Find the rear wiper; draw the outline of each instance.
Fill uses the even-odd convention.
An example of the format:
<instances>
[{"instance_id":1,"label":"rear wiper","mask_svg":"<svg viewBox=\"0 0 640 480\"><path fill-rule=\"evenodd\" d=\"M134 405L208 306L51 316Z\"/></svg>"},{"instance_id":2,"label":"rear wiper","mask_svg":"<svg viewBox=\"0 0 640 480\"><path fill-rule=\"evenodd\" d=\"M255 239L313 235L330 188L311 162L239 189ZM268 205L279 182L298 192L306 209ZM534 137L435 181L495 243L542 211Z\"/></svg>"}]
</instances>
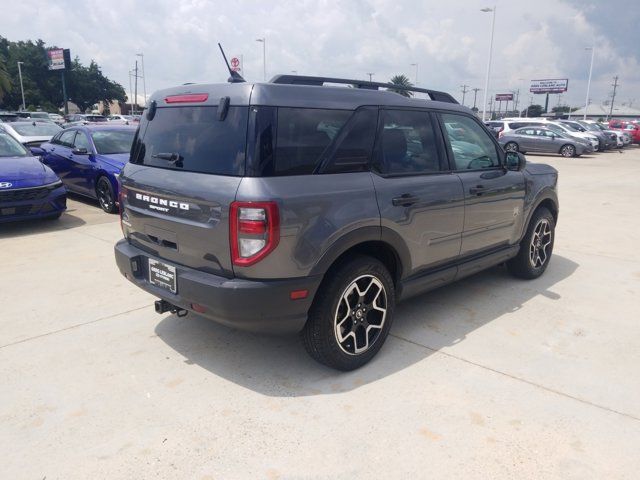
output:
<instances>
[{"instance_id":1,"label":"rear wiper","mask_svg":"<svg viewBox=\"0 0 640 480\"><path fill-rule=\"evenodd\" d=\"M180 154L176 153L159 153L157 154L153 154L151 158L157 158L169 161L170 164L177 167L183 167L183 158Z\"/></svg>"}]
</instances>

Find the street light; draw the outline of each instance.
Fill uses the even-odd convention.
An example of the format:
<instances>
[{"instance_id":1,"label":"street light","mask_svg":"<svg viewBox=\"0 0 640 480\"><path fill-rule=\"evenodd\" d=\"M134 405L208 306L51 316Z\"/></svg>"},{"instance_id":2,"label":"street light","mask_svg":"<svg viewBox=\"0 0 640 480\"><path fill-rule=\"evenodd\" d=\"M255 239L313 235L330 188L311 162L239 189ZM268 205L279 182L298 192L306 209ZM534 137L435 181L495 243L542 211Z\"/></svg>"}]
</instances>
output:
<instances>
[{"instance_id":1,"label":"street light","mask_svg":"<svg viewBox=\"0 0 640 480\"><path fill-rule=\"evenodd\" d=\"M489 86L490 69L491 65L492 53L492 49L494 36L495 16L496 10L495 6L492 8L486 7L481 9L480 11L486 13L491 12L493 13L492 18L491 31L489 52L487 66L485 84L484 92L483 113L482 120L485 121L486 113L487 97Z\"/></svg>"},{"instance_id":2,"label":"street light","mask_svg":"<svg viewBox=\"0 0 640 480\"><path fill-rule=\"evenodd\" d=\"M144 63L144 55L143 53L139 53L135 55L141 57L142 65L142 75L143 81L144 103L144 107L146 108L147 97L146 90L146 77Z\"/></svg>"},{"instance_id":3,"label":"street light","mask_svg":"<svg viewBox=\"0 0 640 480\"><path fill-rule=\"evenodd\" d=\"M415 84L417 87L418 79L418 63L412 63L409 65L414 66L415 66Z\"/></svg>"},{"instance_id":4,"label":"street light","mask_svg":"<svg viewBox=\"0 0 640 480\"><path fill-rule=\"evenodd\" d=\"M19 61L17 62L19 73L19 77L21 90L22 100L22 111L26 110L25 99L24 93L22 76L21 71L21 66L24 62Z\"/></svg>"},{"instance_id":5,"label":"street light","mask_svg":"<svg viewBox=\"0 0 640 480\"><path fill-rule=\"evenodd\" d=\"M266 39L264 36L263 38L259 38L255 40L263 44L263 80L266 81Z\"/></svg>"},{"instance_id":6,"label":"street light","mask_svg":"<svg viewBox=\"0 0 640 480\"><path fill-rule=\"evenodd\" d=\"M586 120L587 116L587 111L589 103L590 84L591 82L592 73L594 58L595 48L595 44L594 46L585 48L586 51L591 50L591 59L589 72L587 90L585 104L585 109L583 117L583 120Z\"/></svg>"}]
</instances>

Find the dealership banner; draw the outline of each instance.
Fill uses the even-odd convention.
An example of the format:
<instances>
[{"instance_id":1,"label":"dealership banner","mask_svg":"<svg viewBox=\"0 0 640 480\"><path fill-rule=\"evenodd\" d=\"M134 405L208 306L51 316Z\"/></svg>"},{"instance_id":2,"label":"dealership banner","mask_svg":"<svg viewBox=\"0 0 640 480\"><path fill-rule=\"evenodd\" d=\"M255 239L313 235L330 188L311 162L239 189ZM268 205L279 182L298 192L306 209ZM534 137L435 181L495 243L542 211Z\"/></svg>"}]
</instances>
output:
<instances>
[{"instance_id":1,"label":"dealership banner","mask_svg":"<svg viewBox=\"0 0 640 480\"><path fill-rule=\"evenodd\" d=\"M530 92L535 94L546 93L562 93L567 91L568 87L568 79L546 79L542 80L531 80L530 88Z\"/></svg>"},{"instance_id":2,"label":"dealership banner","mask_svg":"<svg viewBox=\"0 0 640 480\"><path fill-rule=\"evenodd\" d=\"M513 101L514 95L511 93L507 93L505 94L496 94L495 97L495 101Z\"/></svg>"},{"instance_id":3,"label":"dealership banner","mask_svg":"<svg viewBox=\"0 0 640 480\"><path fill-rule=\"evenodd\" d=\"M47 51L48 65L48 70L60 70L65 69L64 53L64 49L52 49Z\"/></svg>"}]
</instances>

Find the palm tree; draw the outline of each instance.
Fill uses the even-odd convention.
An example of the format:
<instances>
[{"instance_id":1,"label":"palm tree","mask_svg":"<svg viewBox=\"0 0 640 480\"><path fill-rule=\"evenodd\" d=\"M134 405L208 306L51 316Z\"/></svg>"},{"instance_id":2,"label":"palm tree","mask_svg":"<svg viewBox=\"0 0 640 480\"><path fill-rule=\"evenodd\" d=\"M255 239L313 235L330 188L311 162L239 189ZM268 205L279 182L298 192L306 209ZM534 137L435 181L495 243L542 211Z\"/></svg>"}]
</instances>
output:
<instances>
[{"instance_id":1,"label":"palm tree","mask_svg":"<svg viewBox=\"0 0 640 480\"><path fill-rule=\"evenodd\" d=\"M390 83L396 85L403 87L413 87L413 85L409 79L406 75L400 74L402 75L395 75L390 79ZM414 93L406 90L389 88L389 91L392 91L406 97L412 97Z\"/></svg>"},{"instance_id":2,"label":"palm tree","mask_svg":"<svg viewBox=\"0 0 640 480\"><path fill-rule=\"evenodd\" d=\"M12 87L11 78L6 68L6 63L3 57L0 55L0 104L7 93L11 91Z\"/></svg>"}]
</instances>

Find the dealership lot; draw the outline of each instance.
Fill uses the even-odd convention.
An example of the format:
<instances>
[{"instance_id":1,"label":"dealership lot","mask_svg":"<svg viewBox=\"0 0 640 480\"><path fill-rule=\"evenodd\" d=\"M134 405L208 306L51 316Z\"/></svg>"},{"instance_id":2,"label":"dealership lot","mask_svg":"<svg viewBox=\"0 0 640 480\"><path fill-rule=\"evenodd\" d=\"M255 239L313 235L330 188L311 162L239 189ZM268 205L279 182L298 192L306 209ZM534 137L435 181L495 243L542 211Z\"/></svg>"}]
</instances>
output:
<instances>
[{"instance_id":1,"label":"dealership lot","mask_svg":"<svg viewBox=\"0 0 640 480\"><path fill-rule=\"evenodd\" d=\"M529 162L546 161L560 170L560 215L554 257L545 275L532 282L515 280L499 267L399 305L391 336L377 358L361 369L347 374L326 369L309 358L296 338L267 337L230 330L198 317L157 316L153 309L153 298L127 282L115 268L112 246L121 236L117 215L106 215L94 204L73 198L61 221L0 226L2 269L0 332L0 448L3 477L48 479L123 478L353 478L357 476L387 478L637 478L640 465L637 447L640 443L640 323L639 179L640 147L573 158L528 155Z\"/></svg>"}]
</instances>

